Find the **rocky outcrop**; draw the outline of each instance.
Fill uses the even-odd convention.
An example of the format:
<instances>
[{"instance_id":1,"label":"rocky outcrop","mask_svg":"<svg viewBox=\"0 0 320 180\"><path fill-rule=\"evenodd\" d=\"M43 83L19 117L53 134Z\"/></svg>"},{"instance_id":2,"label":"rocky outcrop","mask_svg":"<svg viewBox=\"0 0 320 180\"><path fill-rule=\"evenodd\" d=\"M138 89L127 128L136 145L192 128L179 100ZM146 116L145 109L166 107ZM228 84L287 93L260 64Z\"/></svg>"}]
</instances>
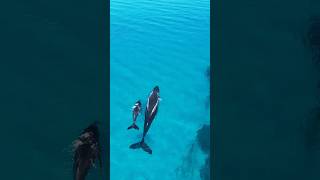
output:
<instances>
[{"instance_id":1,"label":"rocky outcrop","mask_svg":"<svg viewBox=\"0 0 320 180\"><path fill-rule=\"evenodd\" d=\"M203 125L202 128L197 131L197 140L200 147L204 152L208 154L209 152L210 154L210 126L208 125Z\"/></svg>"}]
</instances>

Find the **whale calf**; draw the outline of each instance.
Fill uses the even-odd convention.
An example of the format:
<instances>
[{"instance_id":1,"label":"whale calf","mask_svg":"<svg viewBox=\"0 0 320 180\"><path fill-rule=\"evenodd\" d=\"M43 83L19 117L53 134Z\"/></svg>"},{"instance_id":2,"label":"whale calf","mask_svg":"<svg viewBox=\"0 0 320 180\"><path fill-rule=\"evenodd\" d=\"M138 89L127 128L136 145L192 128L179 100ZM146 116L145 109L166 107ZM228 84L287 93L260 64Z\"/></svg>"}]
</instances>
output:
<instances>
[{"instance_id":1,"label":"whale calf","mask_svg":"<svg viewBox=\"0 0 320 180\"><path fill-rule=\"evenodd\" d=\"M128 130L132 128L137 129L135 130L139 130L139 128L136 124L136 119L140 113L141 109L141 103L139 99L132 108L133 110L132 109L133 119L133 124L127 128Z\"/></svg>"}]
</instances>

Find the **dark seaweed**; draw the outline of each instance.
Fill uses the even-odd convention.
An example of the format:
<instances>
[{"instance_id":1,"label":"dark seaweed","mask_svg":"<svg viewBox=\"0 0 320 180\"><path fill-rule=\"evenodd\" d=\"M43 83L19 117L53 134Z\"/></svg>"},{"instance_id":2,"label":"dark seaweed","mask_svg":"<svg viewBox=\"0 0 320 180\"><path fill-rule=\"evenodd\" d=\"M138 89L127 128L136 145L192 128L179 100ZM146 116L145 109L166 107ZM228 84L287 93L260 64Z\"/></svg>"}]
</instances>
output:
<instances>
[{"instance_id":1,"label":"dark seaweed","mask_svg":"<svg viewBox=\"0 0 320 180\"><path fill-rule=\"evenodd\" d=\"M210 178L210 155L209 155L206 160L205 163L205 165L201 168L200 172L200 176L202 180L209 180Z\"/></svg>"},{"instance_id":2,"label":"dark seaweed","mask_svg":"<svg viewBox=\"0 0 320 180\"><path fill-rule=\"evenodd\" d=\"M206 153L209 153L210 151L210 126L208 125L203 125L202 128L197 131L197 140L201 149Z\"/></svg>"},{"instance_id":3,"label":"dark seaweed","mask_svg":"<svg viewBox=\"0 0 320 180\"><path fill-rule=\"evenodd\" d=\"M204 152L209 155L208 156L206 160L205 165L201 168L200 173L201 179L204 180L209 180L210 178L210 126L208 125L203 125L202 128L197 131L197 140L200 147L203 152Z\"/></svg>"}]
</instances>

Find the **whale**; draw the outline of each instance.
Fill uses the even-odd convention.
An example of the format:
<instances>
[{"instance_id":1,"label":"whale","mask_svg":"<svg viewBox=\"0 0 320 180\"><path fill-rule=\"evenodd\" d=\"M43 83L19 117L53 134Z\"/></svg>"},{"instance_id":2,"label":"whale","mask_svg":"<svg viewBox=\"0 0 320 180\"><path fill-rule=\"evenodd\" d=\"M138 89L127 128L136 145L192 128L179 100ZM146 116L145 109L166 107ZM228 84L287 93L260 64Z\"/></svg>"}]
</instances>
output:
<instances>
[{"instance_id":1,"label":"whale","mask_svg":"<svg viewBox=\"0 0 320 180\"><path fill-rule=\"evenodd\" d=\"M96 122L86 127L80 135L73 143L74 150L73 167L73 174L74 180L85 180L86 177L90 169L90 168L95 167L96 158L97 160L98 158L100 168L102 168L101 153L101 151L99 139L99 130Z\"/></svg>"},{"instance_id":2,"label":"whale","mask_svg":"<svg viewBox=\"0 0 320 180\"><path fill-rule=\"evenodd\" d=\"M140 142L130 145L130 148L133 149L138 149L140 148L146 152L150 154L152 154L152 150L145 142L145 138L150 128L152 123L156 116L158 111L160 99L160 94L159 96L160 91L159 86L155 86L148 97L145 111L144 128L142 138Z\"/></svg>"},{"instance_id":3,"label":"whale","mask_svg":"<svg viewBox=\"0 0 320 180\"><path fill-rule=\"evenodd\" d=\"M133 122L133 124L127 128L128 130L133 128L134 129L139 130L139 128L136 124L136 120L139 114L140 114L141 108L141 102L139 99L132 108Z\"/></svg>"}]
</instances>

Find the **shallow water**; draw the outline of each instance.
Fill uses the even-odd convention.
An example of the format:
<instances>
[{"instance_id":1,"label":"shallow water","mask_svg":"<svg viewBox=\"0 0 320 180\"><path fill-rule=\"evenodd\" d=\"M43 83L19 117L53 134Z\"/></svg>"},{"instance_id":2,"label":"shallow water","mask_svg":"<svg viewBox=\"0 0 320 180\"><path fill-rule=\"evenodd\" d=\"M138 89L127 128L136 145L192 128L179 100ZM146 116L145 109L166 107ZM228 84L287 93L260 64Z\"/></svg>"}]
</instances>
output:
<instances>
[{"instance_id":1,"label":"shallow water","mask_svg":"<svg viewBox=\"0 0 320 180\"><path fill-rule=\"evenodd\" d=\"M110 79L111 93L110 152L111 180L132 179L136 180L141 179L153 180L158 179L200 179L199 169L204 163L205 156L198 147L195 141L197 130L204 124L209 124L209 108L207 104L209 92L209 83L206 75L206 71L210 63L209 56L209 1L183 1L171 1L167 0L155 1L138 0L130 1L111 0L111 68ZM157 116L154 121L147 136L146 141L153 150L154 154L150 155L141 150L130 150L128 146L140 140L143 127L143 114L138 117L139 131L132 130L128 131L127 128L132 122L131 108L137 99L141 99L144 110L147 97L155 84L160 86L160 95L162 99Z\"/></svg>"}]
</instances>

